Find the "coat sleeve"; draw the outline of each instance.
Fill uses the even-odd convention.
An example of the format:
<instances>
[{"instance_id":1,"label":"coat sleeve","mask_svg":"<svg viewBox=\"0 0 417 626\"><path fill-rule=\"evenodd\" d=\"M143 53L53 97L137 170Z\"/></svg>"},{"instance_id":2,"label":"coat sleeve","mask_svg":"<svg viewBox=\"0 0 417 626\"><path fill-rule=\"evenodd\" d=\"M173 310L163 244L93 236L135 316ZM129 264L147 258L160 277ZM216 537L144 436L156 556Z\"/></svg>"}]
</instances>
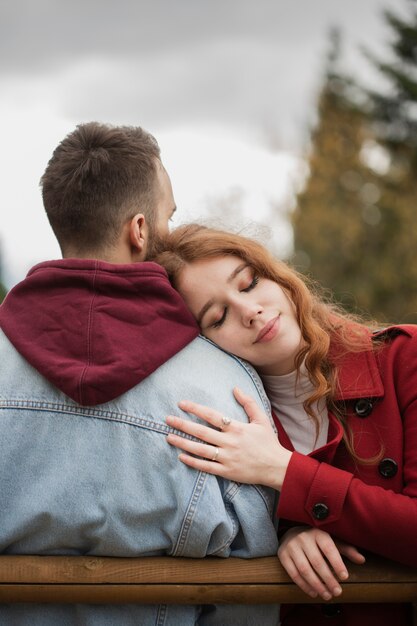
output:
<instances>
[{"instance_id":1,"label":"coat sleeve","mask_svg":"<svg viewBox=\"0 0 417 626\"><path fill-rule=\"evenodd\" d=\"M368 484L348 471L294 452L287 470L278 505L278 516L294 522L320 528L341 539L356 546L409 565L417 566L417 336L396 340L385 361L385 374L390 373L386 382L387 396L395 395L398 408L398 419L391 413L381 416L381 421L387 424L383 444L389 449L393 439L399 441L398 448L402 454L402 487L399 493L375 484Z\"/></svg>"}]
</instances>

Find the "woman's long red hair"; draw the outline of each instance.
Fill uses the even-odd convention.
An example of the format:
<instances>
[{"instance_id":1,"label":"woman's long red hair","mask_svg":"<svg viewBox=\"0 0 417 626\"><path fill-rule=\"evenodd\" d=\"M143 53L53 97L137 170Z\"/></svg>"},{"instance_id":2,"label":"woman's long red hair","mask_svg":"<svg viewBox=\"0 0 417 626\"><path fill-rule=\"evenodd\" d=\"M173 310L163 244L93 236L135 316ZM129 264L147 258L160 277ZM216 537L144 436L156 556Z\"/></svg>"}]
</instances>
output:
<instances>
[{"instance_id":1,"label":"woman's long red hair","mask_svg":"<svg viewBox=\"0 0 417 626\"><path fill-rule=\"evenodd\" d=\"M333 404L337 388L337 364L329 358L330 341L336 347L338 355L372 349L369 328L318 295L317 289L307 285L307 280L285 263L274 258L269 251L256 241L239 235L194 224L189 224L173 230L161 243L160 251L153 260L165 267L172 285L177 289L183 266L204 259L232 255L241 259L251 267L257 275L271 280L279 284L287 293L295 306L297 319L305 345L297 354L295 362L298 372L303 360L316 391L305 401L304 408L314 421L318 433L319 421L312 409L313 404L323 399L333 408L344 429L346 446L354 458L361 461L355 454L349 431L346 427L343 417Z\"/></svg>"}]
</instances>

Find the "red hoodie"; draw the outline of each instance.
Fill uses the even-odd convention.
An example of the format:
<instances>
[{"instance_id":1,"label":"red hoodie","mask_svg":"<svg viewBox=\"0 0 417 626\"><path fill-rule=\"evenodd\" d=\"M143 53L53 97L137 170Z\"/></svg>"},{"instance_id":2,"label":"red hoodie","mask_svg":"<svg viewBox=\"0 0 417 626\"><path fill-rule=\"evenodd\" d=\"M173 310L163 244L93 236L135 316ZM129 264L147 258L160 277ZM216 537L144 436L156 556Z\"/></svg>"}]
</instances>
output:
<instances>
[{"instance_id":1,"label":"red hoodie","mask_svg":"<svg viewBox=\"0 0 417 626\"><path fill-rule=\"evenodd\" d=\"M0 308L0 327L22 356L55 386L81 405L95 405L107 402L122 394L140 382L185 346L199 334L197 324L179 295L172 287L163 268L152 262L118 265L95 260L65 259L41 263L32 268L25 279L11 290Z\"/></svg>"}]
</instances>

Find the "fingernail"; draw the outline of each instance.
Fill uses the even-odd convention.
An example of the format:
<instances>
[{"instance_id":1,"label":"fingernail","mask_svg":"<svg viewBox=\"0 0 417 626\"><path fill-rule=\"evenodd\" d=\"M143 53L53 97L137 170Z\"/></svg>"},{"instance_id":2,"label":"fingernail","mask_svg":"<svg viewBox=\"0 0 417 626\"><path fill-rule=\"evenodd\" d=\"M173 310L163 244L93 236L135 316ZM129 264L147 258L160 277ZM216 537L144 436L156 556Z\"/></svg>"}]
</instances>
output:
<instances>
[{"instance_id":1,"label":"fingernail","mask_svg":"<svg viewBox=\"0 0 417 626\"><path fill-rule=\"evenodd\" d=\"M342 591L341 587L337 586L335 587L334 587L332 591L334 596L338 596L341 595Z\"/></svg>"},{"instance_id":2,"label":"fingernail","mask_svg":"<svg viewBox=\"0 0 417 626\"><path fill-rule=\"evenodd\" d=\"M331 595L329 592L324 592L322 598L323 596L323 599L327 601L331 599L332 596Z\"/></svg>"},{"instance_id":3,"label":"fingernail","mask_svg":"<svg viewBox=\"0 0 417 626\"><path fill-rule=\"evenodd\" d=\"M316 592L312 591L313 592L309 592L309 596L312 598L316 598L318 594Z\"/></svg>"},{"instance_id":4,"label":"fingernail","mask_svg":"<svg viewBox=\"0 0 417 626\"><path fill-rule=\"evenodd\" d=\"M174 419L172 416L167 416L166 419L166 423L168 424L172 424Z\"/></svg>"},{"instance_id":5,"label":"fingernail","mask_svg":"<svg viewBox=\"0 0 417 626\"><path fill-rule=\"evenodd\" d=\"M347 571L341 571L339 574L339 578L342 580L346 580L347 579L349 575Z\"/></svg>"}]
</instances>

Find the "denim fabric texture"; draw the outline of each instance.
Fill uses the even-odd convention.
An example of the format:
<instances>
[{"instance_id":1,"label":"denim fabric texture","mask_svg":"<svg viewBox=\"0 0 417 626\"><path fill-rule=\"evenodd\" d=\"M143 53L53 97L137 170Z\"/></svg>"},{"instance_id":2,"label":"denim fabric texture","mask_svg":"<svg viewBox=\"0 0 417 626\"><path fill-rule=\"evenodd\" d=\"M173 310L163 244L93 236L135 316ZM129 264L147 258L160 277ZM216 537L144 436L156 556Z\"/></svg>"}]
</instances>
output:
<instances>
[{"instance_id":1,"label":"denim fabric texture","mask_svg":"<svg viewBox=\"0 0 417 626\"><path fill-rule=\"evenodd\" d=\"M233 556L248 558L275 554L277 549L276 529L272 520L276 493L263 487L238 484L190 469L177 460L178 452L165 441L170 429L164 421L168 414L183 414L176 405L180 399L188 399L209 405L236 420L246 421L245 413L233 399L232 388L237 385L256 398L259 405L269 413L269 404L259 379L250 366L223 352L200 336L137 386L111 402L93 407L82 407L53 386L26 362L0 330L0 472L1 478L0 551L6 554L135 556L166 555L186 557ZM17 626L98 625L186 626L193 624L279 624L279 611L276 605L265 607L214 607L134 605L122 606L46 605L0 605L0 624Z\"/></svg>"}]
</instances>

